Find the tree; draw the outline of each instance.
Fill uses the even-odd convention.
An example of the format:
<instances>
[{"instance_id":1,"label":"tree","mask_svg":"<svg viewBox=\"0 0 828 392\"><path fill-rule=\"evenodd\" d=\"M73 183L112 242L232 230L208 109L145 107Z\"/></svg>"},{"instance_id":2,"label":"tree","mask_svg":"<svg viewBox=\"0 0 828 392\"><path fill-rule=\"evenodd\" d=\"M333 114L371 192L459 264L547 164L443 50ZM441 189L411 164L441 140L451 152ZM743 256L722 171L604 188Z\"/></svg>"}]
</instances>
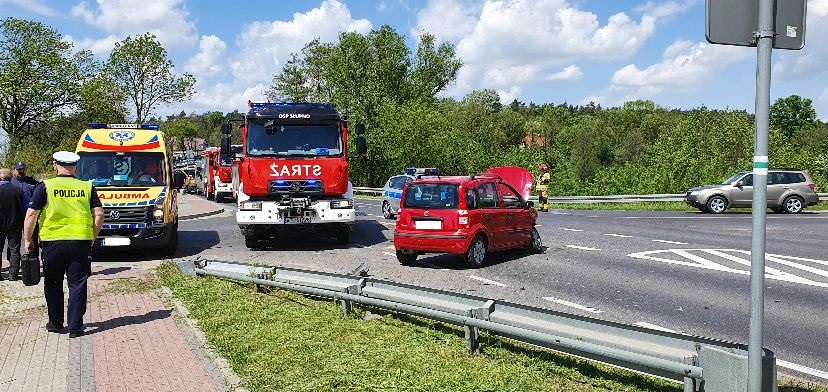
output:
<instances>
[{"instance_id":1,"label":"tree","mask_svg":"<svg viewBox=\"0 0 828 392\"><path fill-rule=\"evenodd\" d=\"M175 139L179 151L185 151L194 149L191 143L193 138L198 137L198 128L189 118L177 118L162 124L161 129L168 138Z\"/></svg>"},{"instance_id":2,"label":"tree","mask_svg":"<svg viewBox=\"0 0 828 392\"><path fill-rule=\"evenodd\" d=\"M60 33L54 29L38 22L9 18L5 18L0 25L0 97L0 126L7 132L12 150L28 137L37 136L39 126L51 120L62 112L74 110L82 103L84 82L97 72L97 65L88 51L81 51L74 53L72 44L62 40Z\"/></svg>"},{"instance_id":3,"label":"tree","mask_svg":"<svg viewBox=\"0 0 828 392\"><path fill-rule=\"evenodd\" d=\"M491 114L501 110L503 105L500 101L500 97L497 91L493 89L484 89L482 90L475 90L467 94L464 98L462 102L478 105L484 108L487 114Z\"/></svg>"},{"instance_id":4,"label":"tree","mask_svg":"<svg viewBox=\"0 0 828 392\"><path fill-rule=\"evenodd\" d=\"M179 77L175 76L172 71L174 67L172 61L167 58L167 53L153 34L146 33L136 38L128 37L116 44L109 58L107 69L116 83L128 98L135 110L136 122L141 123L150 116L154 108L161 103L167 104L188 101L195 92L195 78L188 72Z\"/></svg>"},{"instance_id":5,"label":"tree","mask_svg":"<svg viewBox=\"0 0 828 392\"><path fill-rule=\"evenodd\" d=\"M812 130L819 127L819 122L816 116L816 112L812 106L812 100L808 99L804 99L797 95L792 95L785 98L778 98L770 108L770 126L783 132L784 136L791 137L801 130Z\"/></svg>"}]
</instances>

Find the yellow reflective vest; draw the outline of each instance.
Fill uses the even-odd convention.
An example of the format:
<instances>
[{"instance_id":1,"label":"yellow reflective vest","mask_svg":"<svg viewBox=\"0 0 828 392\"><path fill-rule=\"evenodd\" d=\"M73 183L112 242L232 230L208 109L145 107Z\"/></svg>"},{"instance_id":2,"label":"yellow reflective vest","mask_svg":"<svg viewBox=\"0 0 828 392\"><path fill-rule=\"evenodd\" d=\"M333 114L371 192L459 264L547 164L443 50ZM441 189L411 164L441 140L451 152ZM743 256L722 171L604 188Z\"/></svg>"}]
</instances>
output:
<instances>
[{"instance_id":1,"label":"yellow reflective vest","mask_svg":"<svg viewBox=\"0 0 828 392\"><path fill-rule=\"evenodd\" d=\"M72 177L57 177L44 181L47 195L47 202L40 215L39 220L40 230L39 235L41 241L80 240L94 240L93 219L90 203L92 187L91 182L78 180Z\"/></svg>"}]
</instances>

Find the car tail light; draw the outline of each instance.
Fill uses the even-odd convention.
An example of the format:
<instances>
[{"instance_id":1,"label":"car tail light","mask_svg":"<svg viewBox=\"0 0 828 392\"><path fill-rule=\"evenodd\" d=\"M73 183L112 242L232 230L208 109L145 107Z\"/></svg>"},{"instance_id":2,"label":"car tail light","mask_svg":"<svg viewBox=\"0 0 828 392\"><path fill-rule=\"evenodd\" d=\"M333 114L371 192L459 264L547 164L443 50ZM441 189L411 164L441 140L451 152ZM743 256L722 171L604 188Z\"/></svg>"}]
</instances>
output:
<instances>
[{"instance_id":1,"label":"car tail light","mask_svg":"<svg viewBox=\"0 0 828 392\"><path fill-rule=\"evenodd\" d=\"M812 191L816 191L816 184L814 183L809 183L808 186Z\"/></svg>"}]
</instances>

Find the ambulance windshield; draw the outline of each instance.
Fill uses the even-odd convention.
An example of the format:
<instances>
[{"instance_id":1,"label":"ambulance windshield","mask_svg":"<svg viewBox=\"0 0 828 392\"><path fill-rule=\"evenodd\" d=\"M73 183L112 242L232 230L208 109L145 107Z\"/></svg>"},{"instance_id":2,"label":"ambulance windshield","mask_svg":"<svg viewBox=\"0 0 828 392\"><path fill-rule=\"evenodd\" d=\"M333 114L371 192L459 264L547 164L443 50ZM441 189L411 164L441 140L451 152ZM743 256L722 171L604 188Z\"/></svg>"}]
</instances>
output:
<instances>
[{"instance_id":1,"label":"ambulance windshield","mask_svg":"<svg viewBox=\"0 0 828 392\"><path fill-rule=\"evenodd\" d=\"M249 123L247 131L247 155L252 157L263 156L339 156L343 154L343 149L340 128L338 123L320 124L281 124L275 123L271 120L256 120Z\"/></svg>"},{"instance_id":2,"label":"ambulance windshield","mask_svg":"<svg viewBox=\"0 0 828 392\"><path fill-rule=\"evenodd\" d=\"M164 157L162 153L152 153L134 152L118 153L110 152L96 153L80 152L81 159L78 163L77 178L83 180L91 181L96 186L161 186L165 185Z\"/></svg>"}]
</instances>

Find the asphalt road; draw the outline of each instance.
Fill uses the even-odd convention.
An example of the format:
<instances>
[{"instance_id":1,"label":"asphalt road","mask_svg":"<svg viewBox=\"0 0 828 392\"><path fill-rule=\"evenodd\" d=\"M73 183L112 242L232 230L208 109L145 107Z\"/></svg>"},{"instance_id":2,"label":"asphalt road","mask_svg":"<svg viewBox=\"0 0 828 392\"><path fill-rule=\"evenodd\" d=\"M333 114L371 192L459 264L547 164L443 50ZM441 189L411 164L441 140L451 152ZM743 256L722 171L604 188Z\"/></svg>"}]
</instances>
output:
<instances>
[{"instance_id":1,"label":"asphalt road","mask_svg":"<svg viewBox=\"0 0 828 392\"><path fill-rule=\"evenodd\" d=\"M317 238L300 233L284 236L269 249L248 251L235 222L235 206L225 203L226 213L180 223L181 244L177 256L262 263L347 274L365 262L372 277L499 299L615 321L666 329L744 343L748 342L751 217L749 213L730 213L716 216L690 212L554 211L540 215L538 228L547 249L543 254L531 255L518 251L496 253L485 268L467 269L459 258L446 255L424 255L415 266L403 267L395 259L392 236L395 221L382 218L378 200L357 200L359 214L350 247L337 246L332 238ZM793 215L768 214L765 343L781 360L828 372L828 334L826 330L828 290L828 212ZM824 379L810 378L824 384L828 383L827 372ZM781 368L782 374L800 374Z\"/></svg>"}]
</instances>

